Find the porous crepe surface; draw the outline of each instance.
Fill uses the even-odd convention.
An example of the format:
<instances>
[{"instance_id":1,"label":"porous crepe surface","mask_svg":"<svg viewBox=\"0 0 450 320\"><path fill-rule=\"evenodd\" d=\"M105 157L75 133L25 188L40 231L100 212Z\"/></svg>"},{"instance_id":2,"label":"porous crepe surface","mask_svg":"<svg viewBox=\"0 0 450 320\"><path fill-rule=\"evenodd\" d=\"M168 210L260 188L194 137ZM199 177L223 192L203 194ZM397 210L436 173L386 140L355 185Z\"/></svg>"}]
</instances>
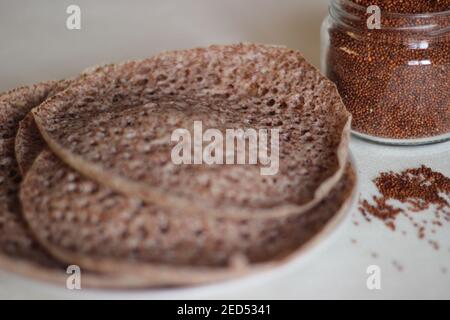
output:
<instances>
[{"instance_id":1,"label":"porous crepe surface","mask_svg":"<svg viewBox=\"0 0 450 320\"><path fill-rule=\"evenodd\" d=\"M45 141L41 137L38 129L35 123L32 113L30 113L20 122L18 131L15 140L15 153L17 162L22 176L24 176L31 166L36 158L46 146Z\"/></svg>"},{"instance_id":2,"label":"porous crepe surface","mask_svg":"<svg viewBox=\"0 0 450 320\"><path fill-rule=\"evenodd\" d=\"M169 214L158 207L146 204L139 200L124 196L98 184L76 172L47 150L40 155L27 175L21 189L21 196L25 217L37 238L51 253L68 263L74 263L91 270L125 273L142 272L142 282L155 283L171 285L215 280L250 271L255 264L270 263L289 256L320 230L344 205L354 187L354 174L351 167L347 167L347 173L330 195L315 208L301 215L284 219L262 220L257 219L237 221L232 219L198 216L193 217L179 213ZM214 274L203 274L209 270Z\"/></svg>"},{"instance_id":3,"label":"porous crepe surface","mask_svg":"<svg viewBox=\"0 0 450 320\"><path fill-rule=\"evenodd\" d=\"M2 110L10 110L7 116L11 119L9 135L15 133L15 155L22 176L24 176L32 164L34 160L40 153L46 145L40 134L33 117L31 110L47 99L66 89L71 85L83 79L83 77L92 70L88 69L82 72L78 77L56 81L51 81L39 83L31 86L18 88L11 91L13 94L7 93L2 95L5 102ZM22 107L18 107L20 104L16 101L21 101ZM12 117L11 113L15 114Z\"/></svg>"},{"instance_id":4,"label":"porous crepe surface","mask_svg":"<svg viewBox=\"0 0 450 320\"><path fill-rule=\"evenodd\" d=\"M0 127L8 138L0 138L0 268L15 273L36 279L65 285L68 276L66 269L68 265L54 258L35 240L22 215L19 197L19 190L21 179L18 166L15 157L15 131L22 117L35 106L33 103L40 103L45 92L50 96L66 88L69 83L67 81L43 83L10 91L9 93L1 95L0 114L4 114L14 118L6 123L1 118ZM144 287L138 276L124 274L120 275L99 274L94 272L82 272L82 287L117 288L121 287L125 288ZM31 127L23 127L33 139L27 140L24 146L27 151L35 148L34 143L38 137L33 135L38 132L29 131ZM32 157L27 157L28 161L33 161ZM8 101L7 96L13 100ZM34 93L39 97L34 97Z\"/></svg>"},{"instance_id":5,"label":"porous crepe surface","mask_svg":"<svg viewBox=\"0 0 450 320\"><path fill-rule=\"evenodd\" d=\"M114 189L170 209L174 207L190 212L207 211L210 215L218 200L229 209L219 211L228 216L247 217L249 212L271 217L286 214L297 214L310 208L323 198L340 178L346 161L350 116L345 109L334 85L304 60L300 53L280 47L249 44L214 46L183 51L167 52L145 60L98 68L77 84L46 102L34 111L35 119L44 138L55 153L67 163L81 172ZM203 174L192 180L189 189L171 180L172 175L159 175L158 167L148 168L155 162L149 161L145 134L155 134L138 128L142 121L131 124L132 130L111 130L98 124L104 116L108 120L111 112L152 105L163 107L163 100L176 103L185 100L191 109L203 104L228 118L228 122L248 128L255 127L277 128L281 130L280 150L282 154L279 173L266 182L258 199L245 199L245 188L261 186L261 177L256 166L250 169L236 166L227 166L218 171L220 188L208 191ZM209 172L217 168L198 169L194 166L181 166L175 170L187 179L199 171ZM173 168L166 153L160 161L170 173ZM234 193L219 189L233 185ZM220 194L224 197L209 197L210 193ZM125 146L129 152L115 152ZM120 118L115 124L121 124Z\"/></svg>"},{"instance_id":6,"label":"porous crepe surface","mask_svg":"<svg viewBox=\"0 0 450 320\"><path fill-rule=\"evenodd\" d=\"M61 264L54 259L34 241L21 214L21 207L18 196L21 179L18 166L15 157L15 137L19 123L32 108L38 105L50 95L58 90L58 82L51 81L14 89L0 95L0 267L17 272L38 274L43 278L47 278L47 272L52 274L56 278L60 276L63 269Z\"/></svg>"},{"instance_id":7,"label":"porous crepe surface","mask_svg":"<svg viewBox=\"0 0 450 320\"><path fill-rule=\"evenodd\" d=\"M111 261L107 258L88 258L83 254L79 255L72 252L61 252L52 248L51 251L57 251L57 255L63 256L68 263L74 263L85 262L88 267L96 266L100 266L100 270L119 271L120 274L105 276L99 276L94 274L88 273L83 277L83 285L87 286L106 287L140 287L190 284L224 280L242 275L250 271L247 269L240 269L239 266L232 268L215 268L213 272L210 270L204 270L201 265L195 269L177 268L174 269L167 266L153 266L146 265L139 268L139 273L145 275L145 282L142 277L132 272L127 272L128 266L117 266L117 261ZM272 250L268 250L268 254L273 254L273 259L287 255L309 239L318 231L334 213L330 210L326 211L320 207L315 211L319 213L313 216L307 216L301 221L292 219L288 220L294 222L293 227L290 232L295 234L297 242L293 239L291 248L287 247L277 253L276 251L279 247L273 246ZM31 139L25 139L23 144L25 150L34 148L36 144L30 142L38 140L37 132L34 130L32 125L26 125L20 124L23 129L23 136L33 138ZM264 261L263 257L254 254L250 251L250 257L256 261ZM278 236L276 230L271 233L275 240ZM300 234L295 231L303 227L305 231ZM253 266L251 270L255 271L261 269ZM50 274L50 280L54 280L54 274ZM274 226L280 225L276 222L273 222ZM343 182L341 182L339 188L342 188ZM133 269L139 264L133 264ZM235 260L231 259L231 263L239 260ZM66 279L63 276L60 282ZM30 164L33 159L30 156ZM340 204L339 200L335 204ZM208 119L214 119L213 116ZM54 168L48 168L49 171ZM210 271L205 274L204 271ZM17 269L17 262L15 266Z\"/></svg>"},{"instance_id":8,"label":"porous crepe surface","mask_svg":"<svg viewBox=\"0 0 450 320\"><path fill-rule=\"evenodd\" d=\"M334 150L323 136L313 142L300 135L294 127L282 135L283 141L293 141L282 145L280 174L269 176L262 176L258 165L175 165L171 159L171 151L176 143L170 141L171 133L178 128L188 128L193 137L193 121L202 121L203 131L212 128L219 130L225 135L225 130L232 128L238 129L243 127L246 120L241 113L232 109L235 105L225 104L221 100L183 97L179 100L160 101L95 119L78 132L67 138L77 145L77 152L84 154L88 158L102 163L105 168L113 170L122 176L126 176L136 181L151 181L151 184L178 196L191 197L203 203L214 200L214 204L229 209L234 206L238 211L238 206L256 208L268 208L281 205L285 203L300 204L313 197L314 189L317 185L317 179L324 180L330 172L323 168L331 168L335 166ZM256 130L265 128L265 117L253 116L252 121ZM295 172L297 167L306 167L311 164L311 169ZM311 134L318 134L312 124Z\"/></svg>"},{"instance_id":9,"label":"porous crepe surface","mask_svg":"<svg viewBox=\"0 0 450 320\"><path fill-rule=\"evenodd\" d=\"M14 138L18 128L19 123L33 107L38 105L45 100L55 87L56 83L57 82L51 81L28 86L20 87L4 93L0 94L0 139L5 139Z\"/></svg>"},{"instance_id":10,"label":"porous crepe surface","mask_svg":"<svg viewBox=\"0 0 450 320\"><path fill-rule=\"evenodd\" d=\"M180 267L172 271L171 267L163 266L149 268L147 266L138 269L145 274L146 281L142 282L139 276L135 277L132 272L124 272L120 267L120 276L113 277L114 281L95 283L96 278L88 280L88 284L93 286L126 287L139 287L169 285L176 285L189 284L185 282L199 283L222 280L245 274L245 270L233 268L223 270L219 269L205 276L201 266L196 270L180 270ZM330 210L325 211L325 205L322 205L322 209L320 206L316 209L317 215L311 216L306 216L302 221L304 225L300 225L299 219L292 226L296 229L291 229L291 234L302 227L304 228L303 232L295 234L296 240L292 241L293 247L288 246L277 253L279 246L275 245L271 250L268 250L268 254L276 258L277 256L281 257L296 249L296 245L306 241L310 238L326 223L327 219L331 217L334 212ZM19 139L19 133L15 142L22 141L23 150L34 150L36 146L36 140L39 140L39 134L30 122L31 125L24 125L25 121L21 123L22 135L26 139ZM111 270L117 272L116 267L117 261L104 261L111 257L94 258L88 258L87 266L89 267L102 265L99 270ZM67 263L78 263L86 260L86 255L82 253L65 252L61 253L59 248L52 250L65 257ZM257 260L265 261L261 255L254 254L254 249L249 251L252 258ZM31 157L26 157L30 165L35 160ZM276 231L272 231L272 237L277 238ZM76 223L75 228L83 228ZM274 227L280 224L273 222ZM163 216L162 224L166 223ZM217 237L215 241L221 241ZM96 259L102 259L101 263ZM178 275L174 278L174 272ZM345 184L341 182L340 187ZM114 250L114 248L110 248L107 250ZM90 210L85 214L90 214ZM295 222L293 218L289 220ZM236 260L231 259L231 263ZM341 203L337 200L336 204ZM198 236L194 233L193 237ZM209 117L210 120L215 117ZM81 195L79 199L84 198ZM38 141L39 145L43 144ZM95 244L100 246L103 244ZM120 259L119 255L116 259ZM251 268L253 270L259 268ZM85 200L78 200L82 202ZM245 221L240 223L246 223ZM47 169L52 170L52 168Z\"/></svg>"},{"instance_id":11,"label":"porous crepe surface","mask_svg":"<svg viewBox=\"0 0 450 320\"><path fill-rule=\"evenodd\" d=\"M0 141L0 254L14 258L21 259L25 259L44 266L52 268L60 266L42 250L41 250L28 231L20 213L20 204L18 196L20 181L20 177L14 155L14 139L5 139Z\"/></svg>"}]
</instances>

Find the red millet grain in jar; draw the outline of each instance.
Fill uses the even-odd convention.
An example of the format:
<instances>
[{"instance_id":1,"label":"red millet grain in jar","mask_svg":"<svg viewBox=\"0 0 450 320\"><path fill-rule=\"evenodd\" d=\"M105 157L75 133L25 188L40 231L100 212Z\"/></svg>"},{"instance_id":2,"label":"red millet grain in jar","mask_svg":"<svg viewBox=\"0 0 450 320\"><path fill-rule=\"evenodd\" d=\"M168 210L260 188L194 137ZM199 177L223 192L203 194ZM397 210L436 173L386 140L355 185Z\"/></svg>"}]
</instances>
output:
<instances>
[{"instance_id":1,"label":"red millet grain in jar","mask_svg":"<svg viewBox=\"0 0 450 320\"><path fill-rule=\"evenodd\" d=\"M399 13L411 13L440 12L450 10L450 1L445 1L351 0L356 3L365 6L376 4L381 7L382 25L387 29L369 30L366 25L367 17L365 11L361 12L346 8L350 13L360 17L361 21L346 21L347 25L333 24L329 30L329 46L326 59L326 74L337 86L344 102L353 116L353 129L357 132L377 137L393 139L410 139L427 138L444 135L450 133L450 35L448 31L436 36L405 31L393 31L388 28L414 27L414 23L440 26L444 29L450 27L450 14L422 20L385 17L382 12Z\"/></svg>"},{"instance_id":2,"label":"red millet grain in jar","mask_svg":"<svg viewBox=\"0 0 450 320\"><path fill-rule=\"evenodd\" d=\"M367 221L371 216L382 220L391 230L395 231L396 227L395 223L398 216L401 215L406 217L417 231L417 235L419 239L426 239L427 226L432 228L432 232L443 226L445 222L449 222L450 212L450 179L441 173L433 171L432 169L423 165L419 168L415 168L407 169L399 173L391 172L393 171L380 173L378 177L373 180L380 194L379 196L373 196L372 201L364 199L360 199L359 211ZM419 222L414 219L416 216L432 209L433 216L430 221L422 217ZM427 241L434 249L439 250L439 244L435 241L430 239ZM401 207L391 203L394 199L402 204Z\"/></svg>"},{"instance_id":3,"label":"red millet grain in jar","mask_svg":"<svg viewBox=\"0 0 450 320\"><path fill-rule=\"evenodd\" d=\"M390 12L403 13L415 13L436 12L440 12L450 10L450 1L448 0L386 0L351 0L355 3L367 7L371 5L375 5L379 6L382 11Z\"/></svg>"}]
</instances>

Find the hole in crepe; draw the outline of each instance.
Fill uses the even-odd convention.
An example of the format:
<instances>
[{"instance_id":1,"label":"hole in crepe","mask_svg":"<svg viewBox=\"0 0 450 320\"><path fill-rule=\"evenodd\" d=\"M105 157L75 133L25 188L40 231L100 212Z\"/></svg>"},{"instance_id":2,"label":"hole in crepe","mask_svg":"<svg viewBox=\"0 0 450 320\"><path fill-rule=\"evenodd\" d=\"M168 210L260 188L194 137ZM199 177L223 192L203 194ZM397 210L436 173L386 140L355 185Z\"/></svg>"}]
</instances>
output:
<instances>
[{"instance_id":1,"label":"hole in crepe","mask_svg":"<svg viewBox=\"0 0 450 320\"><path fill-rule=\"evenodd\" d=\"M195 236L198 237L199 237L205 232L201 229L195 231Z\"/></svg>"},{"instance_id":2,"label":"hole in crepe","mask_svg":"<svg viewBox=\"0 0 450 320\"><path fill-rule=\"evenodd\" d=\"M121 100L122 96L121 94L117 94L113 96L112 102L116 102L115 103Z\"/></svg>"},{"instance_id":3,"label":"hole in crepe","mask_svg":"<svg viewBox=\"0 0 450 320\"><path fill-rule=\"evenodd\" d=\"M164 234L168 233L169 229L170 229L168 224L162 224L164 225L160 225L159 228L160 232Z\"/></svg>"},{"instance_id":4,"label":"hole in crepe","mask_svg":"<svg viewBox=\"0 0 450 320\"><path fill-rule=\"evenodd\" d=\"M157 76L156 79L158 82L167 80L167 76L165 74L161 74Z\"/></svg>"}]
</instances>

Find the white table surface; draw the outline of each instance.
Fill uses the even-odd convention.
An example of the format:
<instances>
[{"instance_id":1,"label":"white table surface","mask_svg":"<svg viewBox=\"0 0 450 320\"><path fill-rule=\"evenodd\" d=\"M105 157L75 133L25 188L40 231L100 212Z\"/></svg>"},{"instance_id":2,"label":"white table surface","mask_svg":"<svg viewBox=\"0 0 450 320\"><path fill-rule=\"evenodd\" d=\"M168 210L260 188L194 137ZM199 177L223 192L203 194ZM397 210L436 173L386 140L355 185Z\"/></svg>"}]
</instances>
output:
<instances>
[{"instance_id":1,"label":"white table surface","mask_svg":"<svg viewBox=\"0 0 450 320\"><path fill-rule=\"evenodd\" d=\"M326 11L326 0L244 0L217 0L85 1L35 1L13 0L0 2L0 91L46 79L62 78L75 74L85 67L102 63L147 56L162 50L243 41L283 44L303 51L306 57L319 66L319 28ZM26 279L0 271L0 298L171 298L290 299L313 298L450 298L450 229L447 223L432 237L440 243L440 249L436 251L425 240L419 240L409 222L399 219L398 230L408 230L407 235L389 230L380 222L365 223L356 209L351 211L348 218L335 234L305 258L269 274L220 285L183 290L124 292L82 290L75 292ZM387 147L353 139L351 148L357 163L360 182L360 192L363 197L369 197L375 190L371 181L380 171L399 170L423 164L450 176L450 142L420 147ZM65 29L66 7L73 3L79 4L82 11L82 31L69 31ZM381 268L382 290L371 291L366 288L366 268L373 263ZM393 265L394 260L403 266L402 272ZM351 222L356 219L361 222L358 227Z\"/></svg>"}]
</instances>

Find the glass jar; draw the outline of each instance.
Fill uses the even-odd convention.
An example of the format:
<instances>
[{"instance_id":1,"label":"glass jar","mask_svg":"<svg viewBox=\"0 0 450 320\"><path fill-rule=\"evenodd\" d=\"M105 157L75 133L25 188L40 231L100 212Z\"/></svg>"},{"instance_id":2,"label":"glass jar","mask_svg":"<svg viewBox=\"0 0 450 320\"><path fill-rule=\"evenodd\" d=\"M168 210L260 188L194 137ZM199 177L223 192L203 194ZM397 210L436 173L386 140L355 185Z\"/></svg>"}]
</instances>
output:
<instances>
[{"instance_id":1,"label":"glass jar","mask_svg":"<svg viewBox=\"0 0 450 320\"><path fill-rule=\"evenodd\" d=\"M352 132L356 135L373 141L390 144L426 144L450 139L450 10L446 11L422 14L397 13L380 11L380 24L374 30L369 23L374 21L374 11L367 14L367 8L349 0L330 0L329 14L322 26L322 49L321 60L322 72L336 84L346 106L353 116Z\"/></svg>"}]
</instances>

